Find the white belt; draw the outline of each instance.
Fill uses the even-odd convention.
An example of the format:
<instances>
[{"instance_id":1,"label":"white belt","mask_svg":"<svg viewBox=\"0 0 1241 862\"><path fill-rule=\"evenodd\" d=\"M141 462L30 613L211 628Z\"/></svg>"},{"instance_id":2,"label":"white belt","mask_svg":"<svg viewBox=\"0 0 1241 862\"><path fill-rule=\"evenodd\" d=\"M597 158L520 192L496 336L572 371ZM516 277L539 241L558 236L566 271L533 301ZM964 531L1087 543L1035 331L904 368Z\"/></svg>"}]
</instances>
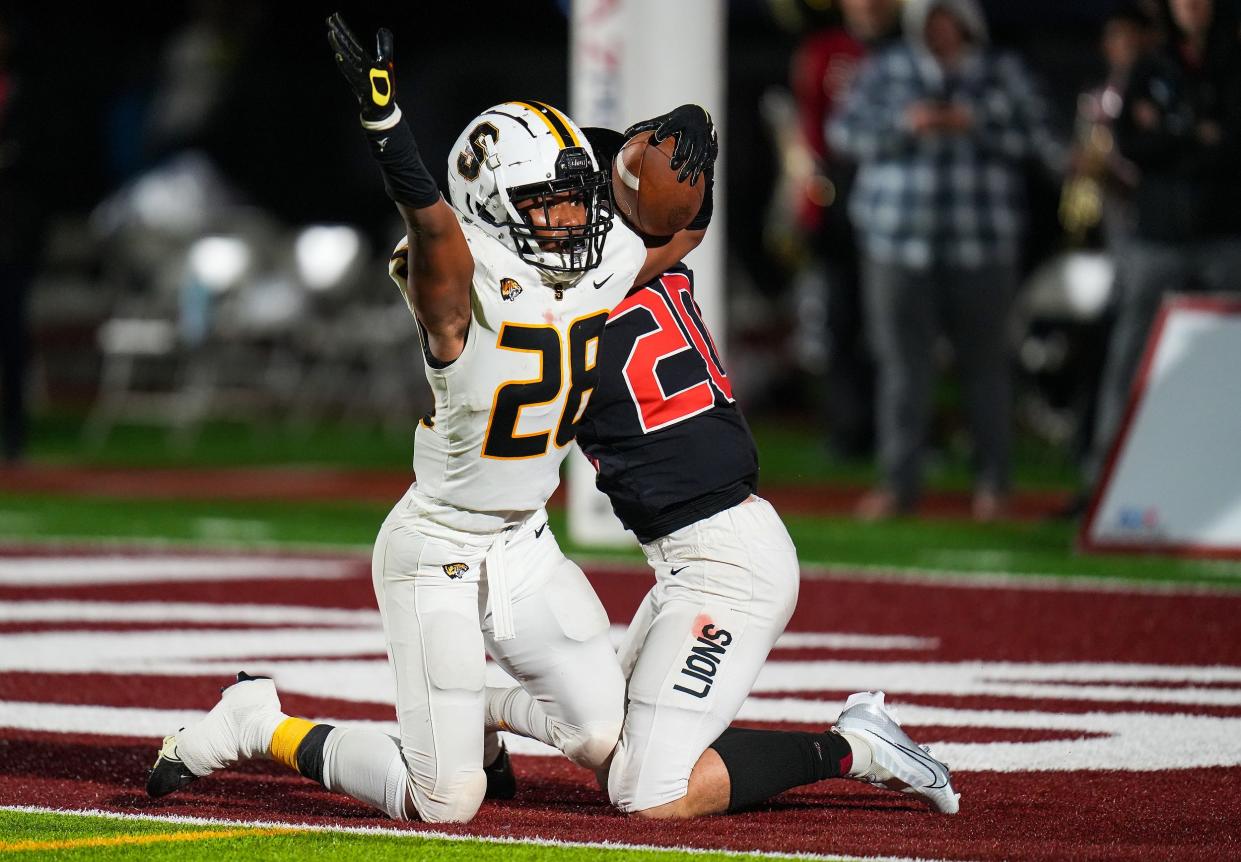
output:
<instances>
[{"instance_id":1,"label":"white belt","mask_svg":"<svg viewBox=\"0 0 1241 862\"><path fill-rule=\"evenodd\" d=\"M509 640L515 637L512 603L504 560L504 545L508 536L508 531L501 531L487 551L485 558L488 588L488 606L492 616L493 638L497 641Z\"/></svg>"}]
</instances>

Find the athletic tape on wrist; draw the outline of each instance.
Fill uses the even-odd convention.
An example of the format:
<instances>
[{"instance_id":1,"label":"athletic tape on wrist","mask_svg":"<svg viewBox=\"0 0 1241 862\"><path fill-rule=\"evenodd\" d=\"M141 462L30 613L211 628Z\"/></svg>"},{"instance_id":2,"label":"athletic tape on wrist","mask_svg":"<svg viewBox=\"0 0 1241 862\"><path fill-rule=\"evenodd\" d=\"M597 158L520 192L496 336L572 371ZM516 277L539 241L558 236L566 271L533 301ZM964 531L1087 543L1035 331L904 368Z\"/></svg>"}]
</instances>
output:
<instances>
[{"instance_id":1,"label":"athletic tape on wrist","mask_svg":"<svg viewBox=\"0 0 1241 862\"><path fill-rule=\"evenodd\" d=\"M392 128L399 123L404 118L398 104L389 115L380 120L368 120L361 116L360 120L361 124L366 131L380 131Z\"/></svg>"}]
</instances>

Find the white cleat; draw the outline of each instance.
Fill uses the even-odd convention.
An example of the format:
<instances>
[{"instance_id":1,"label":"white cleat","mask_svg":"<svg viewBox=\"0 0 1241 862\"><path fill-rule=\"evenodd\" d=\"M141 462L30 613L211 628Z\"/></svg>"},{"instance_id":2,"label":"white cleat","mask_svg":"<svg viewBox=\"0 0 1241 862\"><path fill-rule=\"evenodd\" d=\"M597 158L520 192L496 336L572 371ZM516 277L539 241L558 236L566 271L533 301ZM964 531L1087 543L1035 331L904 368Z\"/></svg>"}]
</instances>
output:
<instances>
[{"instance_id":1,"label":"white cleat","mask_svg":"<svg viewBox=\"0 0 1241 862\"><path fill-rule=\"evenodd\" d=\"M236 682L223 689L221 699L205 717L193 726L166 737L154 765L148 774L147 789L151 797L158 798L181 788L197 779L246 759L266 755L275 729L284 718L273 681L266 677L253 677L240 671Z\"/></svg>"},{"instance_id":2,"label":"white cleat","mask_svg":"<svg viewBox=\"0 0 1241 862\"><path fill-rule=\"evenodd\" d=\"M954 815L959 809L959 794L953 790L949 768L946 764L930 756L929 747L916 745L885 706L883 692L859 692L850 696L833 729L840 734L858 737L869 745L872 753L872 767L866 774L852 777L879 787L896 790L923 798L935 811Z\"/></svg>"}]
</instances>

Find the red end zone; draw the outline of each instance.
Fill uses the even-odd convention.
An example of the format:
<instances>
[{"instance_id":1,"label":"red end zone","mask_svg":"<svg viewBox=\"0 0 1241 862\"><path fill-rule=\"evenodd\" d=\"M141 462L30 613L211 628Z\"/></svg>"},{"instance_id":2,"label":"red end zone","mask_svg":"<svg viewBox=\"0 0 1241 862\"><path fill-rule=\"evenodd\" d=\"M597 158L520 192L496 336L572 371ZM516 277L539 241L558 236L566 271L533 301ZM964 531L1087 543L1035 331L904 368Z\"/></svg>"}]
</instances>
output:
<instances>
[{"instance_id":1,"label":"red end zone","mask_svg":"<svg viewBox=\"0 0 1241 862\"><path fill-rule=\"evenodd\" d=\"M952 765L963 808L957 817L936 816L904 797L837 780L785 795L760 812L674 824L627 820L611 811L587 774L555 756L517 755L521 788L514 802L486 804L463 834L814 853L984 859L1224 858L1241 850L1241 596L1237 593L1032 587L837 577L806 580L790 631L774 653L742 713L746 724L819 728L831 723L849 691L884 687L910 732ZM215 701L219 687L236 667L275 675L287 711L346 721L390 722L387 671L371 603L368 563L362 558L136 554L106 557L11 554L0 558L0 803L355 825L390 825L380 816L267 763L253 764L200 781L181 794L153 803L142 788L160 736ZM615 622L625 621L650 582L633 572L597 570L591 575Z\"/></svg>"}]
</instances>

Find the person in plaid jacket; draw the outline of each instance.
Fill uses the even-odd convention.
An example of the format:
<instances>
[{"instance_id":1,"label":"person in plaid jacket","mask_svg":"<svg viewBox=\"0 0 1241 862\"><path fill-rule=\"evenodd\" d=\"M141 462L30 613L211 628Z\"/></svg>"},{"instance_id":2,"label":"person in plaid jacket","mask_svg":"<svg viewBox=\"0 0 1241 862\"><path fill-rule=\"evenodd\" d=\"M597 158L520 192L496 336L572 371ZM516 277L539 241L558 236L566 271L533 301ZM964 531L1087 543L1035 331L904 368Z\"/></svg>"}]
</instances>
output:
<instances>
[{"instance_id":1,"label":"person in plaid jacket","mask_svg":"<svg viewBox=\"0 0 1241 862\"><path fill-rule=\"evenodd\" d=\"M1045 105L1023 64L1013 56L990 50L983 15L974 0L910 0L904 11L905 40L867 59L845 104L829 123L829 143L859 163L849 213L861 239L867 327L879 368L877 420L882 485L862 500L858 514L870 519L914 511L920 495L924 439L929 420L935 340L940 330L949 336L963 377L975 455L974 516L985 521L1003 514L1010 482L1011 388L1005 333L1017 276L1016 267L1025 214L1024 167L1033 158L1059 173L1065 153L1049 129Z\"/></svg>"}]
</instances>

